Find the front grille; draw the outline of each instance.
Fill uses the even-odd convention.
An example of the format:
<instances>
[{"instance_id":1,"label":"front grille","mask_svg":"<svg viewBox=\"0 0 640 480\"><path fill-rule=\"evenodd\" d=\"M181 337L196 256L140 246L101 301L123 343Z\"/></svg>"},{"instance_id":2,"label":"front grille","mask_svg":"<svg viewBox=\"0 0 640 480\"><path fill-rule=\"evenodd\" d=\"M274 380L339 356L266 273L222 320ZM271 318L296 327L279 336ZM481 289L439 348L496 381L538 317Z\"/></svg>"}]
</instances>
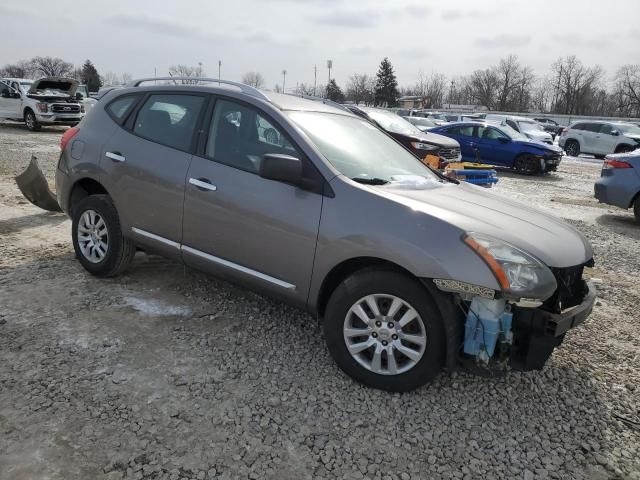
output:
<instances>
[{"instance_id":1,"label":"front grille","mask_svg":"<svg viewBox=\"0 0 640 480\"><path fill-rule=\"evenodd\" d=\"M74 104L53 104L51 107L51 111L57 113L80 113L80 105Z\"/></svg>"},{"instance_id":2,"label":"front grille","mask_svg":"<svg viewBox=\"0 0 640 480\"><path fill-rule=\"evenodd\" d=\"M440 157L446 160L456 160L459 158L460 154L460 148L458 147L453 147L451 148L443 148L439 149L438 153Z\"/></svg>"},{"instance_id":3,"label":"front grille","mask_svg":"<svg viewBox=\"0 0 640 480\"><path fill-rule=\"evenodd\" d=\"M550 268L556 280L558 287L552 296L544 302L543 307L544 309L553 313L559 313L568 308L581 304L588 290L586 283L582 277L585 264L577 266L564 268Z\"/></svg>"}]
</instances>

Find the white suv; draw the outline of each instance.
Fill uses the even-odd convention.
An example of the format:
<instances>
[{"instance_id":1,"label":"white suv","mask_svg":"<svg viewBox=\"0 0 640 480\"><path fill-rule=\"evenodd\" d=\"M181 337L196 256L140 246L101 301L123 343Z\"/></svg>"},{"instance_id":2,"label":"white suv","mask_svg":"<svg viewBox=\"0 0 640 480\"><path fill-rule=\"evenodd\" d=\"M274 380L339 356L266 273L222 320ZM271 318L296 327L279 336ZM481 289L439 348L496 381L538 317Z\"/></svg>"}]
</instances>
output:
<instances>
[{"instance_id":1,"label":"white suv","mask_svg":"<svg viewBox=\"0 0 640 480\"><path fill-rule=\"evenodd\" d=\"M24 121L28 129L32 131L39 131L42 125L77 125L84 116L85 108L81 97L75 97L79 82L73 79L58 77L47 77L37 80L10 78L0 78L0 120L5 119L19 121Z\"/></svg>"},{"instance_id":2,"label":"white suv","mask_svg":"<svg viewBox=\"0 0 640 480\"><path fill-rule=\"evenodd\" d=\"M581 121L572 124L562 132L559 141L559 146L564 149L569 156L577 156L581 153L591 154L602 159L606 154L627 152L634 150L640 146L640 127L630 123L622 122Z\"/></svg>"}]
</instances>

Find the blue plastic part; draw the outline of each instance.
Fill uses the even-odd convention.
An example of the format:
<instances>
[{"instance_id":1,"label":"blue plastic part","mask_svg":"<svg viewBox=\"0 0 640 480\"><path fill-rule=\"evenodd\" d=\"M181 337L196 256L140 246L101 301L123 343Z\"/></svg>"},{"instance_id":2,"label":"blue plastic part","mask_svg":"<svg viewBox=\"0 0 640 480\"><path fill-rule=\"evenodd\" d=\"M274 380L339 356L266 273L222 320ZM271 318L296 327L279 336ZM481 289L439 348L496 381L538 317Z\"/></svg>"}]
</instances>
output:
<instances>
[{"instance_id":1,"label":"blue plastic part","mask_svg":"<svg viewBox=\"0 0 640 480\"><path fill-rule=\"evenodd\" d=\"M470 308L465 325L464 353L474 356L486 362L493 356L498 339L507 343L511 343L512 335L511 331L512 319L512 313L506 310L498 317L488 316L485 318L479 318Z\"/></svg>"}]
</instances>

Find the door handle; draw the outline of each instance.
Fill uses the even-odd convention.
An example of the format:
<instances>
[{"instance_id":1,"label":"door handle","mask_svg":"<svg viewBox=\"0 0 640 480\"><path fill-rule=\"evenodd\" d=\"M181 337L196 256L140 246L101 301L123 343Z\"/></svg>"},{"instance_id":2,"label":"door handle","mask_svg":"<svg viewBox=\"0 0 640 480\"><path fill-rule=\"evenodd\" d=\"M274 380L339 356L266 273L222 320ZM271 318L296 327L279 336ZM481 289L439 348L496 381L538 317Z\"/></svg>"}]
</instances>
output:
<instances>
[{"instance_id":1,"label":"door handle","mask_svg":"<svg viewBox=\"0 0 640 480\"><path fill-rule=\"evenodd\" d=\"M106 152L105 156L116 162L123 162L126 160L125 157L118 152Z\"/></svg>"},{"instance_id":2,"label":"door handle","mask_svg":"<svg viewBox=\"0 0 640 480\"><path fill-rule=\"evenodd\" d=\"M200 178L198 179L194 178L190 178L188 182L201 190L213 191L217 191L217 187L211 183L208 179L204 178Z\"/></svg>"}]
</instances>

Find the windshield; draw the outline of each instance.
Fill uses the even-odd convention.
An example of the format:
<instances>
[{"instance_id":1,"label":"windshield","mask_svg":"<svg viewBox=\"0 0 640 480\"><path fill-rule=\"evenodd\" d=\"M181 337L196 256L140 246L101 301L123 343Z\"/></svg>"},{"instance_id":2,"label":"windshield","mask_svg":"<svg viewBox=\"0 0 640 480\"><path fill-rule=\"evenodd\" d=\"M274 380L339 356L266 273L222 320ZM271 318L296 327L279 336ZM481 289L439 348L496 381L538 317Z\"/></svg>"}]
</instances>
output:
<instances>
[{"instance_id":1,"label":"windshield","mask_svg":"<svg viewBox=\"0 0 640 480\"><path fill-rule=\"evenodd\" d=\"M309 138L327 160L342 174L353 179L380 179L388 183L393 175L416 175L437 181L436 176L416 157L391 138L366 121L359 118L344 115L316 112L287 111L289 117Z\"/></svg>"},{"instance_id":2,"label":"windshield","mask_svg":"<svg viewBox=\"0 0 640 480\"><path fill-rule=\"evenodd\" d=\"M614 126L623 134L626 135L636 136L640 136L640 127L630 124L618 124Z\"/></svg>"},{"instance_id":3,"label":"windshield","mask_svg":"<svg viewBox=\"0 0 640 480\"><path fill-rule=\"evenodd\" d=\"M544 131L544 128L539 124L535 122L523 121L518 121L518 124L523 131Z\"/></svg>"},{"instance_id":4,"label":"windshield","mask_svg":"<svg viewBox=\"0 0 640 480\"><path fill-rule=\"evenodd\" d=\"M377 123L386 131L399 134L410 135L422 133L419 129L398 115L394 113L386 111L369 109L363 110L366 114Z\"/></svg>"},{"instance_id":5,"label":"windshield","mask_svg":"<svg viewBox=\"0 0 640 480\"><path fill-rule=\"evenodd\" d=\"M529 141L529 138L525 135L517 131L511 127L505 124L499 126L499 129L513 140L525 141Z\"/></svg>"}]
</instances>

